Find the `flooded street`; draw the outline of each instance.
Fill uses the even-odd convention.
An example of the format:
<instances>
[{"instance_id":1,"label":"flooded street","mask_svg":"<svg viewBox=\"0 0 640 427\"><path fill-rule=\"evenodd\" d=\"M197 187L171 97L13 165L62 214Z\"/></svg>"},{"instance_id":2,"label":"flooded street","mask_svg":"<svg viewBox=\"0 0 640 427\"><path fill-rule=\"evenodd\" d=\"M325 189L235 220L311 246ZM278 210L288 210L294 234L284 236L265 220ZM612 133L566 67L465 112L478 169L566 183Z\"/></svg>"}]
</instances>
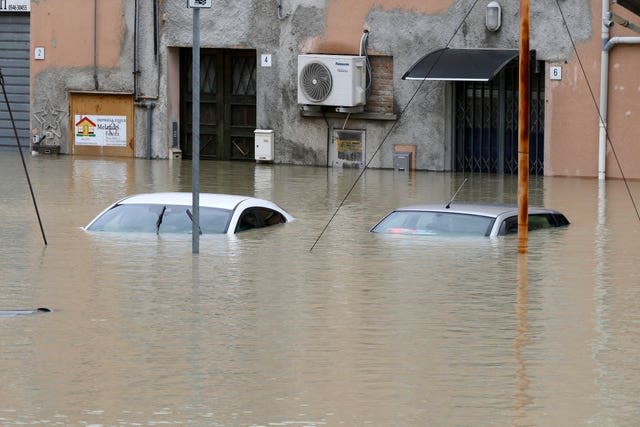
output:
<instances>
[{"instance_id":1,"label":"flooded street","mask_svg":"<svg viewBox=\"0 0 640 427\"><path fill-rule=\"evenodd\" d=\"M191 236L119 237L107 234L88 234L81 229L102 209L123 195L154 191L191 191L190 161L109 160L66 156L26 157L48 244L45 248L18 152L0 152L0 213L2 244L0 251L0 311L49 307L54 312L0 318L0 425L378 426L636 426L640 417L640 262L640 223L623 181L611 180L601 189L596 179L530 178L530 202L564 211L572 225L529 234L529 255L517 255L517 238L444 240L368 233L369 228L392 208L424 201L446 201L468 177L456 199L516 203L517 177L421 172L409 174L385 170L367 170L318 242L313 246L361 170L202 161L201 191L252 195L275 201L297 218L293 223L232 236L202 236L198 256L191 253ZM640 182L629 182L633 196L640 199Z\"/></svg>"}]
</instances>

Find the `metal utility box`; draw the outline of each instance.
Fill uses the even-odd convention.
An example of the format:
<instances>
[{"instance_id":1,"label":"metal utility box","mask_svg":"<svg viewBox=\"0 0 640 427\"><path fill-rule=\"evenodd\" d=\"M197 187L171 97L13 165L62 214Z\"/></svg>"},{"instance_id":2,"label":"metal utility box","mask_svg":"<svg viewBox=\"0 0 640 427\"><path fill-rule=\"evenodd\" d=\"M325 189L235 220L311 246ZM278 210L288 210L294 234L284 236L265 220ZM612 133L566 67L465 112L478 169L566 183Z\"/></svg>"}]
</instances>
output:
<instances>
[{"instance_id":1,"label":"metal utility box","mask_svg":"<svg viewBox=\"0 0 640 427\"><path fill-rule=\"evenodd\" d=\"M172 160L178 160L182 159L182 151L178 148L173 147L169 149L169 159Z\"/></svg>"},{"instance_id":2,"label":"metal utility box","mask_svg":"<svg viewBox=\"0 0 640 427\"><path fill-rule=\"evenodd\" d=\"M255 161L273 161L274 157L274 131L265 129L257 129L254 131L255 137Z\"/></svg>"},{"instance_id":3,"label":"metal utility box","mask_svg":"<svg viewBox=\"0 0 640 427\"><path fill-rule=\"evenodd\" d=\"M411 168L411 152L397 152L393 154L393 167L395 171L408 172Z\"/></svg>"}]
</instances>

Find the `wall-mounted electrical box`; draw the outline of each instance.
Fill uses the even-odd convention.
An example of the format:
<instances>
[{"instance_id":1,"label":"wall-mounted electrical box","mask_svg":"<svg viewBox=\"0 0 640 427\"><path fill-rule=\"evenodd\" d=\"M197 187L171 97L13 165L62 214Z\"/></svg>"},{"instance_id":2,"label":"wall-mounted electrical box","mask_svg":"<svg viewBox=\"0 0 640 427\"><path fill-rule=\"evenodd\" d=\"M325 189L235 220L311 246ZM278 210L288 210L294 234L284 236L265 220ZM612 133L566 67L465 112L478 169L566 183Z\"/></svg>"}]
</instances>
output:
<instances>
[{"instance_id":1,"label":"wall-mounted electrical box","mask_svg":"<svg viewBox=\"0 0 640 427\"><path fill-rule=\"evenodd\" d=\"M257 129L254 131L255 139L255 161L273 161L274 157L274 131L266 129Z\"/></svg>"}]
</instances>

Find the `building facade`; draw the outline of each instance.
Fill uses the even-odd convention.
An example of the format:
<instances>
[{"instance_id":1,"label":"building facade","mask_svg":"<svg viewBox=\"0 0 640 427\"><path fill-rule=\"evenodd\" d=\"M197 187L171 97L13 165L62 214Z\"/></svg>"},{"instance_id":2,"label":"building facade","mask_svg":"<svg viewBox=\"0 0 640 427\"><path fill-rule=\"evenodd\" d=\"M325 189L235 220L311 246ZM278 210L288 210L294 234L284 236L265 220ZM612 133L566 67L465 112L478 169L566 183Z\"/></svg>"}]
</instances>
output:
<instances>
[{"instance_id":1,"label":"building facade","mask_svg":"<svg viewBox=\"0 0 640 427\"><path fill-rule=\"evenodd\" d=\"M200 9L200 154L203 159L255 161L257 136L272 138L273 162L316 166L392 168L408 152L411 167L419 170L512 173L517 170L517 54L519 35L519 1L401 0L213 0L211 8ZM191 155L193 9L187 8L187 0L0 0L0 63L17 108L21 140L59 147L60 152L73 155L128 156L164 159ZM559 2L531 2L531 173L550 176L617 177L640 178L640 153L634 137L640 129L639 80L640 49L633 25L609 25L609 12L632 23L640 18L620 5L600 0L571 0ZM303 70L301 64L317 54L330 75L328 86L342 89L342 64L356 57L364 57L365 82L346 83L349 90L365 91L365 105L353 105L343 97L328 103L300 97ZM442 74L411 81L402 77L422 60L422 67L437 64ZM15 144L4 124L0 134L1 145ZM322 75L309 77L313 89L322 90ZM488 68L483 76L472 75L478 62ZM458 59L432 55L444 48ZM488 59L470 60L488 50ZM508 55L496 64L497 50ZM470 75L459 77L460 70L468 70ZM338 61L326 55L340 55Z\"/></svg>"}]
</instances>

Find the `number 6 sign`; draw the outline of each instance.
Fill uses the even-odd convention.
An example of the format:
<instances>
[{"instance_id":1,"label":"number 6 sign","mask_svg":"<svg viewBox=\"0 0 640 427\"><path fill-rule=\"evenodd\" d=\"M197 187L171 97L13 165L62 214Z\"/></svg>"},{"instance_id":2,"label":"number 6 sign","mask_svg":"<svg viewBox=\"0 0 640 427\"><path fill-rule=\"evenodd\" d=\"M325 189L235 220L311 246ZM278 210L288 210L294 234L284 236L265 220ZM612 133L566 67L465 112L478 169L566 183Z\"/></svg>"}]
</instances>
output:
<instances>
[{"instance_id":1,"label":"number 6 sign","mask_svg":"<svg viewBox=\"0 0 640 427\"><path fill-rule=\"evenodd\" d=\"M562 80L562 67L558 66L551 66L550 69L550 80Z\"/></svg>"}]
</instances>

